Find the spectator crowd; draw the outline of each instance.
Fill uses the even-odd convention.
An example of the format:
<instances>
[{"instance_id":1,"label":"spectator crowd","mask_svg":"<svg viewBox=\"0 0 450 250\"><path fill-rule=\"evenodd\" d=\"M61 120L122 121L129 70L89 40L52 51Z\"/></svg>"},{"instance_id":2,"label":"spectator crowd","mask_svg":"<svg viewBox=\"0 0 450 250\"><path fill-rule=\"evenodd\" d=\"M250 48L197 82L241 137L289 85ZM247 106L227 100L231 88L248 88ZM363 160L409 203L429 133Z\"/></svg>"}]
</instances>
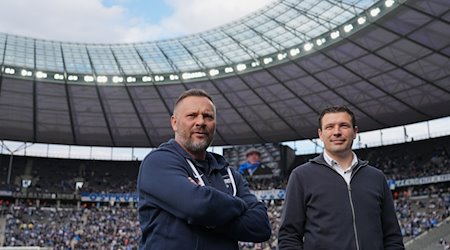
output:
<instances>
[{"instance_id":1,"label":"spectator crowd","mask_svg":"<svg viewBox=\"0 0 450 250\"><path fill-rule=\"evenodd\" d=\"M18 199L14 201L0 203L5 224L4 246L49 246L55 249L137 249L140 233L135 204L121 203L84 203L80 206L72 204L58 204ZM51 192L55 191L74 192L110 192L131 193L135 191L138 162L125 171L121 168L112 168L107 164L96 167L89 165L67 167L71 171L57 171L54 167L44 168L55 163L51 162L36 167L31 170L30 175L36 177L29 191L36 192ZM415 238L424 232L434 228L442 221L450 216L450 186L448 182L406 187L397 189L393 192L397 215L403 236L405 241ZM420 153L423 146L419 145L415 151L401 145L389 148L385 147L374 150L368 148L359 153L363 159L367 159L384 172L388 179L403 179L446 174L450 173L450 158L445 146L435 146L427 153ZM278 232L283 204L283 200L265 200L272 229L272 236L269 241L260 243L239 242L240 249L276 249ZM271 178L255 178L248 176L249 186L254 190L285 189L287 177L275 176ZM75 190L73 182L81 179L84 183L80 190ZM17 177L28 170L19 168L14 170ZM22 192L23 188L18 185L12 191Z\"/></svg>"}]
</instances>

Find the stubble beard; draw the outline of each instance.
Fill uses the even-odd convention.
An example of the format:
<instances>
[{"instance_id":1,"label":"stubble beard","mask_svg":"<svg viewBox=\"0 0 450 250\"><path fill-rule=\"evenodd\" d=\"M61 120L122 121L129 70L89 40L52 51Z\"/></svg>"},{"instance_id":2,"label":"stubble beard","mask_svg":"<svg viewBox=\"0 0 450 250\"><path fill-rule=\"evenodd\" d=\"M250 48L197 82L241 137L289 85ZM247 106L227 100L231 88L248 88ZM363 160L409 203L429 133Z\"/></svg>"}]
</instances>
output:
<instances>
[{"instance_id":1,"label":"stubble beard","mask_svg":"<svg viewBox=\"0 0 450 250\"><path fill-rule=\"evenodd\" d=\"M213 137L214 134L208 133L210 134L206 135L205 139L198 142L195 142L192 137L190 137L186 138L185 143L185 147L190 151L196 153L200 153L205 152L207 148L211 145Z\"/></svg>"}]
</instances>

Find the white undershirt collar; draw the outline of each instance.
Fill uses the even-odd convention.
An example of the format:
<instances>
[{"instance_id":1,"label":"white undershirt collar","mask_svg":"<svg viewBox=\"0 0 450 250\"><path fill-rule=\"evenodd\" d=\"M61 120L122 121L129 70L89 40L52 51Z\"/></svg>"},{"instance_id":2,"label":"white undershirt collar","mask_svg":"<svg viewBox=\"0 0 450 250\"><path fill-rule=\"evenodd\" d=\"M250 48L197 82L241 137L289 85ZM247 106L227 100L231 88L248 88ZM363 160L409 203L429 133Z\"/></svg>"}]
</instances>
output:
<instances>
[{"instance_id":1,"label":"white undershirt collar","mask_svg":"<svg viewBox=\"0 0 450 250\"><path fill-rule=\"evenodd\" d=\"M350 183L352 170L353 170L354 166L356 166L358 161L357 158L356 154L352 151L352 161L350 165L345 170L333 159L324 151L323 153L325 161L326 161L329 166L330 166L342 176L348 185Z\"/></svg>"}]
</instances>

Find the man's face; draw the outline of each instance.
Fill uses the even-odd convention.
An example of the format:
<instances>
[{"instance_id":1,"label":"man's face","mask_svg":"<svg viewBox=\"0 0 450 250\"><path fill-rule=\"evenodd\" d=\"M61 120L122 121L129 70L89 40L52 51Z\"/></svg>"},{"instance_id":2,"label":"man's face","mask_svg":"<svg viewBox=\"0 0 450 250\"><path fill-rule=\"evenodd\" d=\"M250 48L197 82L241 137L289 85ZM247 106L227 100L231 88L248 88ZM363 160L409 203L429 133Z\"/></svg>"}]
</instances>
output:
<instances>
[{"instance_id":1,"label":"man's face","mask_svg":"<svg viewBox=\"0 0 450 250\"><path fill-rule=\"evenodd\" d=\"M247 158L248 162L251 162L249 163L254 164L260 161L260 154L256 152L249 152L251 153L247 154Z\"/></svg>"},{"instance_id":2,"label":"man's face","mask_svg":"<svg viewBox=\"0 0 450 250\"><path fill-rule=\"evenodd\" d=\"M173 130L175 133L175 140L186 150L193 155L204 152L210 145L214 137L216 124L215 117L215 108L212 102L207 97L190 96L183 99L178 105L174 112L174 114L171 118L171 123Z\"/></svg>"},{"instance_id":3,"label":"man's face","mask_svg":"<svg viewBox=\"0 0 450 250\"><path fill-rule=\"evenodd\" d=\"M318 130L319 136L323 143L326 151L331 155L338 155L351 152L352 145L353 141L356 137L357 132L358 132L356 127L353 127L352 120L351 116L345 112L340 112L336 113L329 113L325 114L322 118L322 127Z\"/></svg>"}]
</instances>

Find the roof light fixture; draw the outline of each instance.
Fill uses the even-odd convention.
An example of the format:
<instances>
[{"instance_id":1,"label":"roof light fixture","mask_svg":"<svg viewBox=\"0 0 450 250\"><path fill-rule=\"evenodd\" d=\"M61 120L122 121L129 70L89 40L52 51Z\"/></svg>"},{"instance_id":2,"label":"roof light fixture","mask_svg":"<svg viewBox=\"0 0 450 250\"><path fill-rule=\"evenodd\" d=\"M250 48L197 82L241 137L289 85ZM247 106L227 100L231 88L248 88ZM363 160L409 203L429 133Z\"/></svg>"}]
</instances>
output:
<instances>
[{"instance_id":1,"label":"roof light fixture","mask_svg":"<svg viewBox=\"0 0 450 250\"><path fill-rule=\"evenodd\" d=\"M366 17L359 17L357 20L358 24L361 25L365 23L366 21Z\"/></svg>"},{"instance_id":2,"label":"roof light fixture","mask_svg":"<svg viewBox=\"0 0 450 250\"><path fill-rule=\"evenodd\" d=\"M256 67L260 65L260 62L259 61L255 61L251 63L252 68L253 67Z\"/></svg>"},{"instance_id":3,"label":"roof light fixture","mask_svg":"<svg viewBox=\"0 0 450 250\"><path fill-rule=\"evenodd\" d=\"M380 8L376 7L378 8L375 8L371 10L370 11L370 15L373 17L377 16L381 11Z\"/></svg>"},{"instance_id":4,"label":"roof light fixture","mask_svg":"<svg viewBox=\"0 0 450 250\"><path fill-rule=\"evenodd\" d=\"M231 67L227 67L224 69L225 73L229 73L234 72L233 68Z\"/></svg>"},{"instance_id":5,"label":"roof light fixture","mask_svg":"<svg viewBox=\"0 0 450 250\"><path fill-rule=\"evenodd\" d=\"M136 78L131 76L130 76L126 78L126 81L129 82L136 82Z\"/></svg>"},{"instance_id":6,"label":"roof light fixture","mask_svg":"<svg viewBox=\"0 0 450 250\"><path fill-rule=\"evenodd\" d=\"M154 77L155 81L164 81L164 76L158 76L158 75Z\"/></svg>"},{"instance_id":7,"label":"roof light fixture","mask_svg":"<svg viewBox=\"0 0 450 250\"><path fill-rule=\"evenodd\" d=\"M294 48L290 50L290 54L291 56L295 56L299 54L300 53L300 49L296 48Z\"/></svg>"},{"instance_id":8,"label":"roof light fixture","mask_svg":"<svg viewBox=\"0 0 450 250\"><path fill-rule=\"evenodd\" d=\"M277 55L277 59L280 61L286 58L287 57L287 53L280 53Z\"/></svg>"},{"instance_id":9,"label":"roof light fixture","mask_svg":"<svg viewBox=\"0 0 450 250\"><path fill-rule=\"evenodd\" d=\"M353 25L352 24L348 24L344 26L344 31L348 33L349 32L353 30Z\"/></svg>"},{"instance_id":10,"label":"roof light fixture","mask_svg":"<svg viewBox=\"0 0 450 250\"><path fill-rule=\"evenodd\" d=\"M47 78L47 73L41 71L37 71L36 73L36 77L39 78Z\"/></svg>"},{"instance_id":11,"label":"roof light fixture","mask_svg":"<svg viewBox=\"0 0 450 250\"><path fill-rule=\"evenodd\" d=\"M273 58L269 57L267 57L263 59L263 63L265 64L269 64L269 63L273 62Z\"/></svg>"},{"instance_id":12,"label":"roof light fixture","mask_svg":"<svg viewBox=\"0 0 450 250\"><path fill-rule=\"evenodd\" d=\"M108 80L109 79L105 76L98 76L97 78L97 82L102 83L106 83Z\"/></svg>"},{"instance_id":13,"label":"roof light fixture","mask_svg":"<svg viewBox=\"0 0 450 250\"><path fill-rule=\"evenodd\" d=\"M78 80L78 76L74 75L69 75L68 78L68 80L73 81L77 81Z\"/></svg>"},{"instance_id":14,"label":"roof light fixture","mask_svg":"<svg viewBox=\"0 0 450 250\"><path fill-rule=\"evenodd\" d=\"M333 31L332 33L331 31L330 37L333 39L335 39L339 37L340 36L340 32L338 31Z\"/></svg>"},{"instance_id":15,"label":"roof light fixture","mask_svg":"<svg viewBox=\"0 0 450 250\"><path fill-rule=\"evenodd\" d=\"M52 77L56 80L63 80L64 79L64 75L60 74L56 74Z\"/></svg>"},{"instance_id":16,"label":"roof light fixture","mask_svg":"<svg viewBox=\"0 0 450 250\"><path fill-rule=\"evenodd\" d=\"M11 75L15 74L15 69L13 68L6 67L4 72L7 74L11 74Z\"/></svg>"},{"instance_id":17,"label":"roof light fixture","mask_svg":"<svg viewBox=\"0 0 450 250\"><path fill-rule=\"evenodd\" d=\"M24 69L22 70L21 71L21 75L24 76L32 76L32 72Z\"/></svg>"},{"instance_id":18,"label":"roof light fixture","mask_svg":"<svg viewBox=\"0 0 450 250\"><path fill-rule=\"evenodd\" d=\"M152 81L152 80L151 76L143 76L142 79L143 82L148 82Z\"/></svg>"},{"instance_id":19,"label":"roof light fixture","mask_svg":"<svg viewBox=\"0 0 450 250\"><path fill-rule=\"evenodd\" d=\"M113 76L112 81L115 83L119 83L123 82L123 77L119 76Z\"/></svg>"},{"instance_id":20,"label":"roof light fixture","mask_svg":"<svg viewBox=\"0 0 450 250\"><path fill-rule=\"evenodd\" d=\"M85 75L87 76L84 76L84 81L87 82L93 82L94 81L94 77L89 75Z\"/></svg>"},{"instance_id":21,"label":"roof light fixture","mask_svg":"<svg viewBox=\"0 0 450 250\"><path fill-rule=\"evenodd\" d=\"M326 42L326 39L324 38L320 38L316 40L316 44L319 46L320 46Z\"/></svg>"},{"instance_id":22,"label":"roof light fixture","mask_svg":"<svg viewBox=\"0 0 450 250\"><path fill-rule=\"evenodd\" d=\"M219 70L215 69L211 69L209 72L210 77L211 76L215 76L219 74Z\"/></svg>"},{"instance_id":23,"label":"roof light fixture","mask_svg":"<svg viewBox=\"0 0 450 250\"><path fill-rule=\"evenodd\" d=\"M314 44L309 42L305 44L303 48L304 48L305 51L308 51L312 49L314 45Z\"/></svg>"},{"instance_id":24,"label":"roof light fixture","mask_svg":"<svg viewBox=\"0 0 450 250\"><path fill-rule=\"evenodd\" d=\"M246 69L248 67L246 65L241 63L241 64L236 65L236 69L239 71L242 71Z\"/></svg>"},{"instance_id":25,"label":"roof light fixture","mask_svg":"<svg viewBox=\"0 0 450 250\"><path fill-rule=\"evenodd\" d=\"M396 2L393 0L386 0L385 2L385 6L389 8L389 7L393 7L391 6Z\"/></svg>"}]
</instances>

